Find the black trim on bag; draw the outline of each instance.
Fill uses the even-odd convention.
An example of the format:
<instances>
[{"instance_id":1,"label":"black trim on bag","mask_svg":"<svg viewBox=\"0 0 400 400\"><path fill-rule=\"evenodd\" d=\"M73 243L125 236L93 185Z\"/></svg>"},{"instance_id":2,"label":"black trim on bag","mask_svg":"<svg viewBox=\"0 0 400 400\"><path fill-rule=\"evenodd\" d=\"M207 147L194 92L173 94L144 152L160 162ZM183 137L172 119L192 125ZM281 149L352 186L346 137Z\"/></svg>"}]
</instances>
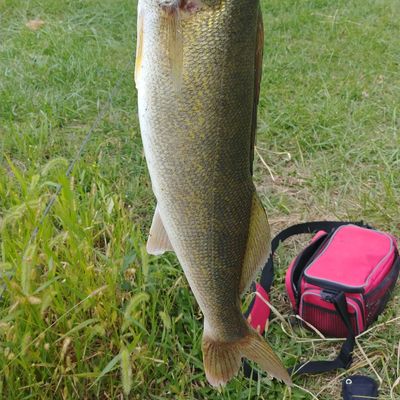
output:
<instances>
[{"instance_id":1,"label":"black trim on bag","mask_svg":"<svg viewBox=\"0 0 400 400\"><path fill-rule=\"evenodd\" d=\"M368 326L372 324L383 311L385 307L390 299L393 293L395 286L397 282L400 270L400 257L398 252L396 249L396 256L392 268L378 286L363 296L366 306L366 315ZM386 286L387 288L384 294L375 301L371 302L372 298L376 296L376 294L382 291ZM375 308L374 312L370 312Z\"/></svg>"},{"instance_id":2,"label":"black trim on bag","mask_svg":"<svg viewBox=\"0 0 400 400\"><path fill-rule=\"evenodd\" d=\"M336 283L329 282L325 280L321 280L316 278L312 278L305 275L303 275L305 281L319 287L333 290L338 291L342 291L348 293L354 293L363 294L365 291L365 289L360 287L357 288L345 286L346 285L340 285Z\"/></svg>"},{"instance_id":3,"label":"black trim on bag","mask_svg":"<svg viewBox=\"0 0 400 400\"><path fill-rule=\"evenodd\" d=\"M387 274L382 280L380 284L370 291L364 295L366 300L373 296L383 288L381 287L387 286L385 285L389 286L392 282L396 283L400 269L400 258L399 253L396 249L395 254L395 256L393 264L391 269ZM388 285L388 281L390 284Z\"/></svg>"},{"instance_id":4,"label":"black trim on bag","mask_svg":"<svg viewBox=\"0 0 400 400\"><path fill-rule=\"evenodd\" d=\"M366 282L361 286L353 286L341 285L340 283L331 281L326 279L309 276L307 271L311 266L317 257L313 257L315 258L311 261L305 269L303 273L305 281L315 285L331 287L349 293L365 293ZM384 232L382 232L373 229L375 234L379 234L386 237L390 242L390 249L387 254L384 258L386 258L391 252L393 249L394 257L392 264L392 266L396 259L396 247L395 242L392 236ZM331 238L333 241L333 237L345 226L341 226L332 232ZM373 268L374 272L380 263L379 263ZM368 276L367 282L369 278Z\"/></svg>"},{"instance_id":5,"label":"black trim on bag","mask_svg":"<svg viewBox=\"0 0 400 400\"><path fill-rule=\"evenodd\" d=\"M349 297L349 299L355 301L358 305L360 309L361 312L361 316L363 324L364 329L366 329L366 310L365 299L364 301L364 305L359 299L351 297ZM360 329L359 328L358 333L360 333L363 331Z\"/></svg>"},{"instance_id":6,"label":"black trim on bag","mask_svg":"<svg viewBox=\"0 0 400 400\"><path fill-rule=\"evenodd\" d=\"M329 240L330 234L327 233L319 238L308 246L297 256L291 271L291 284L293 289L297 304L297 309L299 304L299 294L301 291L301 283L304 273L305 269L314 258L316 254L317 254L321 247L323 247L327 240Z\"/></svg>"},{"instance_id":7,"label":"black trim on bag","mask_svg":"<svg viewBox=\"0 0 400 400\"><path fill-rule=\"evenodd\" d=\"M395 247L394 252L394 256L393 260L392 265L387 274L382 280L382 281L377 287L370 291L366 293L365 288L360 286L358 287L342 285L332 282L330 282L324 279L313 278L304 274L305 270L304 269L303 276L305 281L313 285L318 286L324 289L339 291L342 291L348 293L357 293L362 294L365 298L365 305L368 299L371 295L371 293L376 293L388 276L392 273L393 269L396 269L396 263L399 263L398 269L400 269L399 252Z\"/></svg>"}]
</instances>

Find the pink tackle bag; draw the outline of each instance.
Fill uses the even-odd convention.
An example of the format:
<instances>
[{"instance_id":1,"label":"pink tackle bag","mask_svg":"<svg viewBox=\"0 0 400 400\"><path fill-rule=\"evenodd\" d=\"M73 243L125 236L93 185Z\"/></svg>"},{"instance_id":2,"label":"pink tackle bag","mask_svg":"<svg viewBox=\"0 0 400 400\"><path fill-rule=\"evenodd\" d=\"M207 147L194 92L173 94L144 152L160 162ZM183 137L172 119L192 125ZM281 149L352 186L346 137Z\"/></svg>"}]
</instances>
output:
<instances>
[{"instance_id":1,"label":"pink tackle bag","mask_svg":"<svg viewBox=\"0 0 400 400\"><path fill-rule=\"evenodd\" d=\"M304 233L314 233L315 235L309 244L291 263L286 274L286 289L293 309L306 323L311 325L327 337L347 338L335 360L314 361L300 364L290 369L291 374L320 373L340 368L348 369L352 361L352 353L355 343L355 336L365 331L384 309L395 286L399 274L400 260L396 239L390 234L376 230L361 222L333 222L323 221L296 225L288 228L277 235L272 242L272 254L262 272L260 283L255 285L256 296L245 314L254 328L263 332L270 312L269 308L263 299L269 301L268 293L272 285L274 276L273 255L281 242L292 236ZM256 378L257 372L252 370L246 362L244 368L245 375Z\"/></svg>"}]
</instances>

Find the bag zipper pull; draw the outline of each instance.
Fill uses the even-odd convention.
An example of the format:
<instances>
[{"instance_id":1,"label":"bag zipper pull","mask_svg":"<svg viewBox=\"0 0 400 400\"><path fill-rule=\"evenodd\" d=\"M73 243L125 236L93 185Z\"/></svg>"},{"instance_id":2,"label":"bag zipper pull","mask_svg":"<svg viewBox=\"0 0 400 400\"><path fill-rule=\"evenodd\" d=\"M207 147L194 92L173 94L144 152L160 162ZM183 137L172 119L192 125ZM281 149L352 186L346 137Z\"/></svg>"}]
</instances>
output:
<instances>
[{"instance_id":1,"label":"bag zipper pull","mask_svg":"<svg viewBox=\"0 0 400 400\"><path fill-rule=\"evenodd\" d=\"M335 298L338 296L339 292L329 289L322 289L321 292L321 298L325 301L330 303L334 303Z\"/></svg>"}]
</instances>

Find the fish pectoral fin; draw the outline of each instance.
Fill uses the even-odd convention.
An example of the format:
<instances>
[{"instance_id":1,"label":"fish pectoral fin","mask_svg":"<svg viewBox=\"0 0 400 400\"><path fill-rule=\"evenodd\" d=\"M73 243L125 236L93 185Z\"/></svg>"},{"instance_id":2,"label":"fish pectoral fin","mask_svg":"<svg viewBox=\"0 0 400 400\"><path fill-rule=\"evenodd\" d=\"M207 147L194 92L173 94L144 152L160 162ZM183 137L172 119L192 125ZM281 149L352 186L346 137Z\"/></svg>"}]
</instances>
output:
<instances>
[{"instance_id":1,"label":"fish pectoral fin","mask_svg":"<svg viewBox=\"0 0 400 400\"><path fill-rule=\"evenodd\" d=\"M256 362L262 369L273 377L284 382L288 385L292 384L288 371L284 367L278 357L271 348L256 331L249 327L249 331L247 335L237 341L231 342L225 342L215 341L203 336L203 360L207 379L211 385L217 387L225 385L230 379L237 375L241 364L241 358L245 357L252 361Z\"/></svg>"},{"instance_id":2,"label":"fish pectoral fin","mask_svg":"<svg viewBox=\"0 0 400 400\"><path fill-rule=\"evenodd\" d=\"M179 91L182 85L183 65L183 42L181 22L182 16L182 11L179 5L180 2L175 0L169 1L162 0L160 4L162 9L164 10L162 24L162 36L165 41L166 55L168 58L170 66L170 76L175 90Z\"/></svg>"},{"instance_id":3,"label":"fish pectoral fin","mask_svg":"<svg viewBox=\"0 0 400 400\"><path fill-rule=\"evenodd\" d=\"M173 251L173 248L171 244L164 226L161 218L158 206L157 206L154 214L152 223L146 247L147 253L154 255L161 255L168 251Z\"/></svg>"},{"instance_id":4,"label":"fish pectoral fin","mask_svg":"<svg viewBox=\"0 0 400 400\"><path fill-rule=\"evenodd\" d=\"M254 193L253 197L247 245L246 251L243 263L242 272L239 290L239 293L242 294L249 288L257 273L265 264L270 254L270 240L271 240L269 224L265 211L257 194Z\"/></svg>"},{"instance_id":5,"label":"fish pectoral fin","mask_svg":"<svg viewBox=\"0 0 400 400\"><path fill-rule=\"evenodd\" d=\"M135 61L135 82L137 90L138 88L142 70L143 52L143 43L144 37L143 39L144 31L144 15L143 11L139 7L138 11L137 34L136 58Z\"/></svg>"}]
</instances>

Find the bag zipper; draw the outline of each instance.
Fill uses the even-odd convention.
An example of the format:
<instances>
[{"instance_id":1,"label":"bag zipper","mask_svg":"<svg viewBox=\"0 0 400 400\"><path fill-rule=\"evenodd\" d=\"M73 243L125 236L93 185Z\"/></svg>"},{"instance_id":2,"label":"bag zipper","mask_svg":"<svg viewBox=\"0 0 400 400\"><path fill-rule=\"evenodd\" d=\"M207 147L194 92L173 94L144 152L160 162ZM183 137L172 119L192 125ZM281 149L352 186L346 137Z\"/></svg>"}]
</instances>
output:
<instances>
[{"instance_id":1,"label":"bag zipper","mask_svg":"<svg viewBox=\"0 0 400 400\"><path fill-rule=\"evenodd\" d=\"M352 301L356 303L360 309L363 328L364 329L366 328L365 313L366 315L365 308L363 302L359 299L353 297L349 297L345 295L347 303ZM332 303L333 302L333 298L338 295L339 291L327 289L322 289L321 292L321 298L325 301Z\"/></svg>"},{"instance_id":2,"label":"bag zipper","mask_svg":"<svg viewBox=\"0 0 400 400\"><path fill-rule=\"evenodd\" d=\"M356 335L362 332L365 328L365 321L364 308L360 300L350 297L346 297L346 301L348 305L354 310L356 319L357 330ZM301 301L302 305L301 310L302 312L304 308L304 301L303 296L307 295L313 295L329 303L333 304L333 298L339 293L336 291L324 289L320 290L314 289L310 289L305 291L301 297ZM362 331L359 322L359 314L361 314L362 327ZM319 308L324 309L323 307L309 303L316 307L321 307ZM359 310L359 312L356 311Z\"/></svg>"},{"instance_id":3,"label":"bag zipper","mask_svg":"<svg viewBox=\"0 0 400 400\"><path fill-rule=\"evenodd\" d=\"M305 281L314 285L324 287L331 288L335 290L343 291L349 293L364 293L365 291L366 283L362 286L353 287L351 286L341 285L337 282L333 283L327 280L308 276L306 270L311 267L311 265L317 257L313 257L313 258L304 269L302 272L302 277L304 276ZM374 231L381 234L391 239L391 247L386 257L392 252L393 246L393 241L390 235L378 231ZM345 226L341 226L329 235L329 239L333 239L333 236L341 229Z\"/></svg>"},{"instance_id":4,"label":"bag zipper","mask_svg":"<svg viewBox=\"0 0 400 400\"><path fill-rule=\"evenodd\" d=\"M312 278L304 274L304 272L303 271L304 280L308 283L324 288L328 290L338 291L342 291L348 293L358 293L363 294L365 290L363 287L351 287L344 285L342 285L325 280L324 279Z\"/></svg>"}]
</instances>

